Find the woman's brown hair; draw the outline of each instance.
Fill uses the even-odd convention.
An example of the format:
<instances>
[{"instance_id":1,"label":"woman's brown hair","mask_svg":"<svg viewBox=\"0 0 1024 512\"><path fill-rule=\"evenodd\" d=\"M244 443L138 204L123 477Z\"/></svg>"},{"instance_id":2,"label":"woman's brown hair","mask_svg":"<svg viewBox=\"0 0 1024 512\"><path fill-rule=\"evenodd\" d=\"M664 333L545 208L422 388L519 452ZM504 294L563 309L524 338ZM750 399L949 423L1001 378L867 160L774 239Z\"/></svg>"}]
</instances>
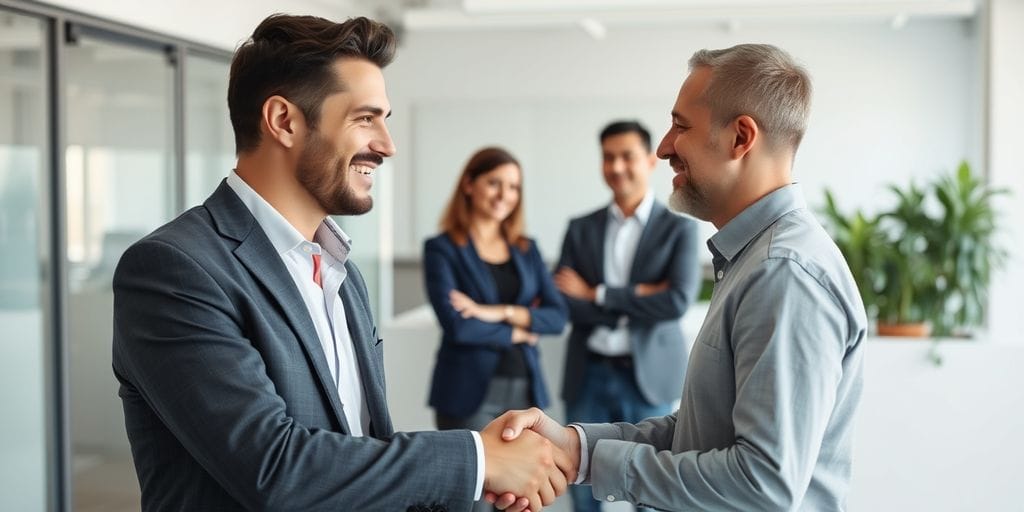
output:
<instances>
[{"instance_id":1,"label":"woman's brown hair","mask_svg":"<svg viewBox=\"0 0 1024 512\"><path fill-rule=\"evenodd\" d=\"M502 165L513 164L520 170L520 194L518 203L509 215L501 224L501 234L509 244L517 247L524 253L529 247L529 242L523 233L525 228L523 216L522 169L517 159L506 150L496 147L487 147L478 151L470 157L462 172L440 222L440 229L459 245L464 246L468 241L471 216L471 204L469 196L464 191L465 186Z\"/></svg>"}]
</instances>

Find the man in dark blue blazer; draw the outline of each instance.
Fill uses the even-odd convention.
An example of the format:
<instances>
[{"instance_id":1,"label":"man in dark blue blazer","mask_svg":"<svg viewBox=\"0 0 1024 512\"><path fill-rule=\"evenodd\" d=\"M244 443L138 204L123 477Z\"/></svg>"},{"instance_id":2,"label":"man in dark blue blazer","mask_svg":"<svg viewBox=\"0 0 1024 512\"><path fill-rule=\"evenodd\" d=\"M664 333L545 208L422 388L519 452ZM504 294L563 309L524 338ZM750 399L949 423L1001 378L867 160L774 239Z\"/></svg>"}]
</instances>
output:
<instances>
[{"instance_id":1,"label":"man in dark blue blazer","mask_svg":"<svg viewBox=\"0 0 1024 512\"><path fill-rule=\"evenodd\" d=\"M277 15L267 18L236 53L231 68L228 98L238 157L237 167L207 201L140 240L125 252L114 275L113 364L145 510L326 510L464 510L486 490L520 496L535 511L565 491L567 462L538 436L520 445L504 442L495 430L394 433L385 400L382 342L373 323L365 283L349 258L352 242L328 215L358 215L372 208L370 190L377 167L396 151L384 122L390 110L381 69L391 61L396 43L390 28L362 17L337 24L320 18Z\"/></svg>"},{"instance_id":2,"label":"man in dark blue blazer","mask_svg":"<svg viewBox=\"0 0 1024 512\"><path fill-rule=\"evenodd\" d=\"M652 151L649 132L635 120L610 123L600 134L604 178L614 197L611 204L570 222L564 241L555 282L568 301L572 329L568 342L562 392L569 422L605 423L622 421L634 423L648 417L668 414L682 390L688 355L679 320L696 298L700 277L697 255L697 226L694 220L671 212L653 196L647 185L657 161ZM574 486L570 489L576 511L599 510L601 505L590 496L590 487Z\"/></svg>"}]
</instances>

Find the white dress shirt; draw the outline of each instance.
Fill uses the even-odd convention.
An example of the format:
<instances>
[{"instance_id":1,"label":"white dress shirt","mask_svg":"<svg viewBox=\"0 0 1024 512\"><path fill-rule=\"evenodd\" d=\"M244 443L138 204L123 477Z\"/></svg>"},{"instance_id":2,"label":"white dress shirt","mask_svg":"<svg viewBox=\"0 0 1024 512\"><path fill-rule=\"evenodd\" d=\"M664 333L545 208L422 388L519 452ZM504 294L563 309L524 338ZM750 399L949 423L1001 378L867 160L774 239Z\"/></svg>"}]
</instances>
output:
<instances>
[{"instance_id":1,"label":"white dress shirt","mask_svg":"<svg viewBox=\"0 0 1024 512\"><path fill-rule=\"evenodd\" d=\"M282 259L305 303L316 329L322 350L333 379L348 422L350 435L361 436L368 430L370 420L361 381L360 373L346 321L346 313L339 295L340 288L348 274L344 266L351 249L351 240L331 218L327 217L316 230L313 242L308 241L272 206L232 171L226 181L253 215ZM313 281L313 254L320 254L322 288Z\"/></svg>"},{"instance_id":2,"label":"white dress shirt","mask_svg":"<svg viewBox=\"0 0 1024 512\"><path fill-rule=\"evenodd\" d=\"M604 242L604 282L597 286L595 303L603 305L607 287L623 287L629 285L629 277L640 239L651 213L654 202L653 195L649 190L632 215L627 218L614 201L608 208L608 220ZM629 336L628 317L621 315L616 328L612 329L602 326L596 328L588 340L588 349L604 356L621 356L631 354Z\"/></svg>"},{"instance_id":3,"label":"white dress shirt","mask_svg":"<svg viewBox=\"0 0 1024 512\"><path fill-rule=\"evenodd\" d=\"M316 230L313 243L308 241L272 206L233 171L227 176L227 183L242 201L255 218L284 262L298 289L314 323L326 362L336 386L339 398L343 406L351 435L361 436L368 431L370 421L358 365L355 358L354 349L347 326L345 309L339 295L340 288L348 274L344 265L351 251L351 240L331 218L327 217ZM485 469L484 449L479 433L472 432L477 454L477 475L474 495L477 500L481 498ZM321 256L321 287L314 282L313 253Z\"/></svg>"}]
</instances>

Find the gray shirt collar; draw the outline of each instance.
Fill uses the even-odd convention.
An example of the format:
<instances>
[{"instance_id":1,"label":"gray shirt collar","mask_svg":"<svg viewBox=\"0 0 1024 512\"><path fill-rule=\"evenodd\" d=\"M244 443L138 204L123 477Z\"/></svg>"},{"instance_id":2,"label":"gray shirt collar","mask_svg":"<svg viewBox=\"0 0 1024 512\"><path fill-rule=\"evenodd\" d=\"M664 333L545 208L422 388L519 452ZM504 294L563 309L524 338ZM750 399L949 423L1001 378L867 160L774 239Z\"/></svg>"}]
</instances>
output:
<instances>
[{"instance_id":1,"label":"gray shirt collar","mask_svg":"<svg viewBox=\"0 0 1024 512\"><path fill-rule=\"evenodd\" d=\"M708 240L708 247L714 256L724 258L731 262L755 237L780 218L789 212L806 207L805 202L800 185L794 183L780 188L763 197L745 209L730 221Z\"/></svg>"}]
</instances>

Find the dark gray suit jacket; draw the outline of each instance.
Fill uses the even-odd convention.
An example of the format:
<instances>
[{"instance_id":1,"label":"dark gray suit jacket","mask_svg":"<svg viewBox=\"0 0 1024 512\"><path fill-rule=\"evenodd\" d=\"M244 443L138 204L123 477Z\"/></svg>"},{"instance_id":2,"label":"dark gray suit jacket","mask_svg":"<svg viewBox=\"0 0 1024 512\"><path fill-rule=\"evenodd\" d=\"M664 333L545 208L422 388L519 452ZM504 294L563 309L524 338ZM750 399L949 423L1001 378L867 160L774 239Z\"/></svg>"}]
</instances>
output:
<instances>
[{"instance_id":1,"label":"dark gray suit jacket","mask_svg":"<svg viewBox=\"0 0 1024 512\"><path fill-rule=\"evenodd\" d=\"M356 267L347 262L348 276L340 290L371 420L367 437L352 437L309 313L285 266L263 231L236 194L224 182L203 205L192 209L133 245L124 253L114 276L113 370L120 384L127 431L141 487L143 510L376 510L467 509L472 501L476 475L476 451L469 431L394 433L386 404L381 341L374 327L365 285Z\"/></svg>"},{"instance_id":2,"label":"dark gray suit jacket","mask_svg":"<svg viewBox=\"0 0 1024 512\"><path fill-rule=\"evenodd\" d=\"M620 316L626 315L629 320L630 341L636 381L646 400L654 404L670 403L678 398L682 389L688 356L679 320L696 297L700 279L700 271L697 259L697 226L694 220L670 212L662 203L656 201L640 239L629 276L629 285L624 287L607 287L604 306L567 297L572 325L568 343L562 392L563 399L570 402L575 399L583 382L588 356L587 342L596 327L603 326L614 328ZM592 286L604 283L604 247L609 210L605 207L571 221L564 240L559 265L572 268ZM638 297L633 290L635 284L668 281L669 290L646 297Z\"/></svg>"}]
</instances>

